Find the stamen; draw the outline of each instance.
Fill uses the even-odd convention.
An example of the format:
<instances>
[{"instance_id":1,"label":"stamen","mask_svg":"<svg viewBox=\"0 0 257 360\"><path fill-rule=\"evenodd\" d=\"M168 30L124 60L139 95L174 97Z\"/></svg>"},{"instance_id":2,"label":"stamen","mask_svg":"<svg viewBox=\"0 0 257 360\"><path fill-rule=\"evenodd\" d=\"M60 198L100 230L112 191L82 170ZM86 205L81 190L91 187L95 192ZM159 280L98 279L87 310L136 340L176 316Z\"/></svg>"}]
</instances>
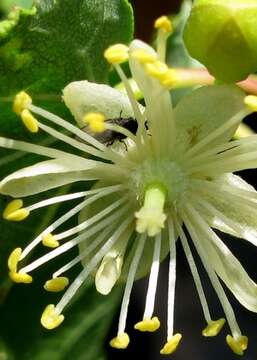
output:
<instances>
[{"instance_id":1,"label":"stamen","mask_svg":"<svg viewBox=\"0 0 257 360\"><path fill-rule=\"evenodd\" d=\"M103 240L107 238L117 225L117 221L115 223L108 227L103 231L99 233L95 240L88 246L87 246L85 250L79 253L79 255L55 272L52 277L55 278L59 277L62 274L70 269L78 263L80 262L86 257L98 246L103 242Z\"/></svg>"},{"instance_id":2,"label":"stamen","mask_svg":"<svg viewBox=\"0 0 257 360\"><path fill-rule=\"evenodd\" d=\"M58 292L62 291L67 287L69 283L69 279L66 277L56 277L56 278L46 281L45 286L44 284L44 289L51 292Z\"/></svg>"},{"instance_id":3,"label":"stamen","mask_svg":"<svg viewBox=\"0 0 257 360\"><path fill-rule=\"evenodd\" d=\"M95 113L91 112L91 113L86 114L83 119L84 122L89 126L91 131L95 133L100 133L106 130L106 126L105 119L104 115L100 113Z\"/></svg>"},{"instance_id":4,"label":"stamen","mask_svg":"<svg viewBox=\"0 0 257 360\"><path fill-rule=\"evenodd\" d=\"M31 212L32 211L40 208L59 203L67 201L73 200L90 195L97 193L102 190L101 189L100 187L99 189L95 189L87 191L79 192L71 194L61 195L62 196L57 196L47 199L26 207L27 210Z\"/></svg>"},{"instance_id":5,"label":"stamen","mask_svg":"<svg viewBox=\"0 0 257 360\"><path fill-rule=\"evenodd\" d=\"M206 237L213 241L209 235L209 228L202 218L197 212L191 205L187 204L186 206L187 212L183 212L183 219L190 233L192 239L210 279L214 289L215 290L224 310L229 325L231 329L234 338L241 336L241 332L236 320L234 312L231 305L228 300L223 288L221 285L217 276L213 269L210 267L209 262L206 256L205 250L206 244L203 243ZM197 228L201 229L203 236L196 232L196 228L189 219L193 219L197 227Z\"/></svg>"},{"instance_id":6,"label":"stamen","mask_svg":"<svg viewBox=\"0 0 257 360\"><path fill-rule=\"evenodd\" d=\"M157 79L161 81L166 78L165 77L166 75L168 70L168 66L163 62L157 60L153 63L149 63L145 65L145 69L148 74Z\"/></svg>"},{"instance_id":7,"label":"stamen","mask_svg":"<svg viewBox=\"0 0 257 360\"><path fill-rule=\"evenodd\" d=\"M110 238L96 254L91 260L88 264L77 277L65 293L60 301L56 307L56 311L59 315L66 306L82 284L99 263L105 254L106 254L119 238L121 235L131 223L133 219L133 216L130 216L126 219L122 223Z\"/></svg>"},{"instance_id":8,"label":"stamen","mask_svg":"<svg viewBox=\"0 0 257 360\"><path fill-rule=\"evenodd\" d=\"M83 158L76 155L70 154L70 153L55 149L43 146L28 143L21 141L14 140L6 138L0 137L0 147L6 148L8 149L17 150L25 152L32 153L44 156L51 158L64 158L78 161L79 160L83 160Z\"/></svg>"},{"instance_id":9,"label":"stamen","mask_svg":"<svg viewBox=\"0 0 257 360\"><path fill-rule=\"evenodd\" d=\"M68 220L94 201L95 201L99 198L103 197L112 193L118 192L118 191L122 190L122 186L120 185L116 185L114 186L110 186L103 188L93 190L89 190L90 194L93 191L99 192L95 196L85 200L66 213L54 222L49 226L32 241L23 251L21 256L21 260L25 258L30 252L34 247L42 241L42 236L46 234L51 233L58 227Z\"/></svg>"},{"instance_id":10,"label":"stamen","mask_svg":"<svg viewBox=\"0 0 257 360\"><path fill-rule=\"evenodd\" d=\"M52 259L65 252L69 250L75 246L89 238L91 236L103 229L112 221L114 221L121 217L125 212L125 211L129 211L127 206L122 209L117 211L112 215L106 218L87 231L81 234L75 238L69 241L48 253L48 254L42 256L28 265L21 269L20 272L24 273L25 272L30 272L35 269Z\"/></svg>"},{"instance_id":11,"label":"stamen","mask_svg":"<svg viewBox=\"0 0 257 360\"><path fill-rule=\"evenodd\" d=\"M128 59L128 47L122 44L115 44L106 49L104 53L104 56L109 63L114 65L115 64L120 64L127 61Z\"/></svg>"},{"instance_id":12,"label":"stamen","mask_svg":"<svg viewBox=\"0 0 257 360\"><path fill-rule=\"evenodd\" d=\"M3 217L5 220L14 221L21 221L25 219L29 216L30 212L27 208L23 208L23 201L20 199L14 199L16 200L12 200L6 207L3 213Z\"/></svg>"},{"instance_id":13,"label":"stamen","mask_svg":"<svg viewBox=\"0 0 257 360\"><path fill-rule=\"evenodd\" d=\"M151 268L149 280L147 293L146 300L145 309L143 317L143 321L136 324L134 327L141 331L144 329L143 331L154 331L158 329L160 325L158 318L152 318L154 307L156 294L159 269L160 261L161 239L161 232L155 238L153 257L153 260Z\"/></svg>"},{"instance_id":14,"label":"stamen","mask_svg":"<svg viewBox=\"0 0 257 360\"><path fill-rule=\"evenodd\" d=\"M64 320L64 316L57 313L56 310L55 306L53 304L49 304L45 309L41 317L41 322L42 326L49 330L51 330L59 326Z\"/></svg>"},{"instance_id":15,"label":"stamen","mask_svg":"<svg viewBox=\"0 0 257 360\"><path fill-rule=\"evenodd\" d=\"M26 92L22 91L16 95L13 104L13 110L17 115L21 115L22 112L29 107L32 103L32 99Z\"/></svg>"},{"instance_id":16,"label":"stamen","mask_svg":"<svg viewBox=\"0 0 257 360\"><path fill-rule=\"evenodd\" d=\"M152 237L160 233L161 229L164 228L164 224L166 219L166 215L164 213L164 206L166 198L166 189L162 185L158 184L153 184L148 186L145 192L144 199L144 205L139 211L135 213L136 221L136 228L137 232L142 233L147 232L148 236Z\"/></svg>"},{"instance_id":17,"label":"stamen","mask_svg":"<svg viewBox=\"0 0 257 360\"><path fill-rule=\"evenodd\" d=\"M198 294L203 311L204 316L206 321L209 325L212 321L207 301L204 292L199 274L189 245L185 234L181 226L177 223L176 222L176 226L179 234L183 249L185 254L192 274Z\"/></svg>"},{"instance_id":18,"label":"stamen","mask_svg":"<svg viewBox=\"0 0 257 360\"><path fill-rule=\"evenodd\" d=\"M90 218L84 221L78 225L72 228L61 233L55 235L55 240L60 240L70 236L83 230L87 228L94 223L100 220L107 215L124 203L128 200L128 196L123 196L123 197L112 203L107 207L106 208Z\"/></svg>"},{"instance_id":19,"label":"stamen","mask_svg":"<svg viewBox=\"0 0 257 360\"><path fill-rule=\"evenodd\" d=\"M202 335L206 337L213 337L218 335L224 326L226 321L224 318L222 318L215 321L210 321L207 327L202 331Z\"/></svg>"},{"instance_id":20,"label":"stamen","mask_svg":"<svg viewBox=\"0 0 257 360\"><path fill-rule=\"evenodd\" d=\"M118 331L117 337L115 339L119 338L123 334L125 333L126 323L127 316L129 303L132 289L136 273L143 251L145 244L146 238L146 234L142 234L144 235L138 235L135 241L138 242L134 256L130 265L127 279L124 293L121 308L119 320ZM111 346L113 346L112 343Z\"/></svg>"},{"instance_id":21,"label":"stamen","mask_svg":"<svg viewBox=\"0 0 257 360\"><path fill-rule=\"evenodd\" d=\"M154 26L158 31L157 36L157 50L159 57L161 61L165 61L166 55L166 45L167 39L173 31L173 27L171 21L165 16L161 16L155 21Z\"/></svg>"},{"instance_id":22,"label":"stamen","mask_svg":"<svg viewBox=\"0 0 257 360\"><path fill-rule=\"evenodd\" d=\"M21 248L17 248L13 250L8 259L8 261L9 275L12 280L17 283L31 283L32 281L32 277L29 275L25 273L21 274L20 272L17 272L18 263L21 259L22 250Z\"/></svg>"},{"instance_id":23,"label":"stamen","mask_svg":"<svg viewBox=\"0 0 257 360\"><path fill-rule=\"evenodd\" d=\"M155 29L162 30L163 32L170 33L173 31L172 23L171 22L168 18L167 16L162 16L158 18L155 21L154 25Z\"/></svg>"},{"instance_id":24,"label":"stamen","mask_svg":"<svg viewBox=\"0 0 257 360\"><path fill-rule=\"evenodd\" d=\"M137 132L139 136L143 136L144 141L147 143L148 138L146 133L145 124L146 119L145 118L143 114L142 114L136 99L135 98L134 94L128 79L122 69L119 65L115 65L115 68L120 78L124 85L130 102L136 119L138 122L138 130ZM138 145L139 147L139 142Z\"/></svg>"},{"instance_id":25,"label":"stamen","mask_svg":"<svg viewBox=\"0 0 257 360\"><path fill-rule=\"evenodd\" d=\"M138 50L133 50L131 53L131 57L134 59L136 59L141 62L139 63L145 64L150 63L154 62L153 63L157 60L157 56L149 53L143 49L136 49Z\"/></svg>"},{"instance_id":26,"label":"stamen","mask_svg":"<svg viewBox=\"0 0 257 360\"><path fill-rule=\"evenodd\" d=\"M107 147L90 135L81 130L75 126L66 121L59 117L47 111L33 105L30 105L29 109L33 112L51 121L57 125L62 127L62 128L66 129L72 133L77 136L82 140L95 147L99 150L104 152L104 153L109 155L109 160L112 160L119 163L120 162L125 161L125 159ZM53 128L52 131L54 131ZM42 128L42 123L41 126Z\"/></svg>"},{"instance_id":27,"label":"stamen","mask_svg":"<svg viewBox=\"0 0 257 360\"><path fill-rule=\"evenodd\" d=\"M50 233L48 234L46 234L42 235L42 244L47 247L51 248L55 248L59 246L60 244L58 240L57 240L55 235L53 235Z\"/></svg>"},{"instance_id":28,"label":"stamen","mask_svg":"<svg viewBox=\"0 0 257 360\"><path fill-rule=\"evenodd\" d=\"M129 337L127 333L124 333L119 335L110 341L110 346L117 349L126 349L128 346L130 341Z\"/></svg>"},{"instance_id":29,"label":"stamen","mask_svg":"<svg viewBox=\"0 0 257 360\"><path fill-rule=\"evenodd\" d=\"M232 337L231 335L227 335L226 340L226 341L228 345L235 354L240 355L244 355L244 351L247 349L248 345L248 338L245 336L240 336L236 338Z\"/></svg>"},{"instance_id":30,"label":"stamen","mask_svg":"<svg viewBox=\"0 0 257 360\"><path fill-rule=\"evenodd\" d=\"M178 333L173 336L169 340L160 351L160 354L165 355L169 355L175 352L182 338L182 335Z\"/></svg>"},{"instance_id":31,"label":"stamen","mask_svg":"<svg viewBox=\"0 0 257 360\"><path fill-rule=\"evenodd\" d=\"M22 121L25 126L29 131L33 133L37 133L39 129L38 125L38 121L37 120L31 113L28 109L26 109L22 111L21 116Z\"/></svg>"},{"instance_id":32,"label":"stamen","mask_svg":"<svg viewBox=\"0 0 257 360\"><path fill-rule=\"evenodd\" d=\"M174 326L174 313L175 295L176 273L176 241L174 229L174 224L172 220L170 219L168 223L169 236L170 256L169 265L169 269L168 292L168 298L167 321L167 342L173 336Z\"/></svg>"}]
</instances>

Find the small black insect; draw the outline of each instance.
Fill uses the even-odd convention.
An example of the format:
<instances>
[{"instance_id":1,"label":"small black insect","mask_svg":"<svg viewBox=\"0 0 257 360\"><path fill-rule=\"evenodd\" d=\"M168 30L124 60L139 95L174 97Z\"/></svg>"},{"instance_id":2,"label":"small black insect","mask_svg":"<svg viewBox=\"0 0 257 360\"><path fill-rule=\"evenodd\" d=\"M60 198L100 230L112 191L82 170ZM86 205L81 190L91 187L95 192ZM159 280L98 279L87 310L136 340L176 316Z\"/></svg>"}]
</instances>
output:
<instances>
[{"instance_id":1,"label":"small black insect","mask_svg":"<svg viewBox=\"0 0 257 360\"><path fill-rule=\"evenodd\" d=\"M122 142L126 137L125 135L115 131L107 129L101 133L95 134L93 135L95 139L104 144L107 146L112 146L115 141L119 141ZM115 124L120 126L128 130L135 135L137 131L138 127L138 123L137 122L133 117L125 118L119 117L121 118L109 119L108 119L104 121L110 124Z\"/></svg>"},{"instance_id":2,"label":"small black insect","mask_svg":"<svg viewBox=\"0 0 257 360\"><path fill-rule=\"evenodd\" d=\"M81 130L89 134L104 145L109 146L114 145L112 144L116 141L124 142L123 141L126 137L125 135L115 131L107 129L101 133L94 133L90 130L88 126L84 126ZM135 135L137 131L138 127L138 123L137 122L133 117L123 118L122 118L120 113L120 118L108 119L104 121L110 124L116 124L128 130ZM82 141L82 140L78 138L78 140Z\"/></svg>"}]
</instances>

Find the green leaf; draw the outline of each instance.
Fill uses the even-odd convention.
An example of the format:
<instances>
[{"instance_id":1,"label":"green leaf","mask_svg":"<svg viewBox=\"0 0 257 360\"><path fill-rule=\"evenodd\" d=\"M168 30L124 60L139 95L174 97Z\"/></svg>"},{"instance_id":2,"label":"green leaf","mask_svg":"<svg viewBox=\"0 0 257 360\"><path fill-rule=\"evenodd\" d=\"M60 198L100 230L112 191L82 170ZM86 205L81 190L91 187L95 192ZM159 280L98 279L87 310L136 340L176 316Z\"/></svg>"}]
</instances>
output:
<instances>
[{"instance_id":1,"label":"green leaf","mask_svg":"<svg viewBox=\"0 0 257 360\"><path fill-rule=\"evenodd\" d=\"M58 148L65 149L64 145L41 133L34 135L27 132L19 119L12 111L12 98L19 90L26 89L33 97L34 103L67 119L73 121L61 98L61 91L70 81L86 79L99 82L107 82L109 67L103 57L103 52L106 47L117 42L130 42L133 30L133 19L131 7L126 0L38 0L34 2L37 9L13 10L7 19L0 23L0 135L31 142L52 145ZM35 212L26 221L19 223L10 223L0 219L1 234L0 285L0 315L1 321L0 352L7 360L54 359L75 359L96 360L104 359L102 344L120 296L118 289L112 295L105 298L96 293L95 287L89 286L82 290L79 298L65 315L66 319L61 328L49 333L41 327L39 320L44 307L49 303L56 303L60 295L45 294L43 287L44 281L50 277L54 268L63 265L63 261L70 260L71 256L76 256L76 251L46 266L35 275L35 280L30 286L16 285L11 287L7 272L7 257L16 246L23 247L56 218L75 205L70 203L63 207L55 206ZM1 178L11 172L34 163L42 159L38 156L1 149L0 164ZM10 199L2 196L0 202L1 213ZM84 183L74 187L71 191L85 190L89 185ZM31 204L43 198L41 194L24 201ZM33 259L44 252L40 246L33 254ZM44 194L45 198L57 195L56 191L51 191ZM78 266L71 274L71 278L76 276L82 267ZM76 218L70 220L66 227L73 226L78 222ZM70 190L66 187L59 190L60 194Z\"/></svg>"}]
</instances>

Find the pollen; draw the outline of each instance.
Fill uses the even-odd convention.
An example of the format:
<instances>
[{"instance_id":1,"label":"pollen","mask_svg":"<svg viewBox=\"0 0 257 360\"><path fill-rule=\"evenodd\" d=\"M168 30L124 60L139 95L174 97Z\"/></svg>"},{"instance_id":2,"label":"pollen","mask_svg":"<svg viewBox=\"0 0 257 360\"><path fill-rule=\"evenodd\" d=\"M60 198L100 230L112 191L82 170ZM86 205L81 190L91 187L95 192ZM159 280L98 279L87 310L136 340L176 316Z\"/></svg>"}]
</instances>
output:
<instances>
[{"instance_id":1,"label":"pollen","mask_svg":"<svg viewBox=\"0 0 257 360\"><path fill-rule=\"evenodd\" d=\"M22 91L16 95L13 104L13 110L17 115L21 115L22 112L29 107L32 103L32 99L26 92Z\"/></svg>"},{"instance_id":2,"label":"pollen","mask_svg":"<svg viewBox=\"0 0 257 360\"><path fill-rule=\"evenodd\" d=\"M91 131L95 133L100 133L106 130L106 126L104 122L105 122L105 118L103 114L99 113L89 112L91 113L86 114L83 119L84 122L87 123L90 128Z\"/></svg>"},{"instance_id":3,"label":"pollen","mask_svg":"<svg viewBox=\"0 0 257 360\"><path fill-rule=\"evenodd\" d=\"M29 276L31 275L24 273L14 272L10 271L12 272L9 272L9 275L13 282L14 281L16 283L23 283L28 284L32 282L33 280L32 276Z\"/></svg>"},{"instance_id":4,"label":"pollen","mask_svg":"<svg viewBox=\"0 0 257 360\"><path fill-rule=\"evenodd\" d=\"M159 329L160 325L160 321L159 321L158 317L154 317L151 319L144 319L144 320L137 323L134 327L135 329L144 332L154 332Z\"/></svg>"},{"instance_id":5,"label":"pollen","mask_svg":"<svg viewBox=\"0 0 257 360\"><path fill-rule=\"evenodd\" d=\"M228 345L235 354L239 355L243 355L248 346L248 338L245 336L241 336L236 339L231 336L232 335L227 335L226 340L226 341Z\"/></svg>"},{"instance_id":6,"label":"pollen","mask_svg":"<svg viewBox=\"0 0 257 360\"><path fill-rule=\"evenodd\" d=\"M114 338L110 341L110 346L117 349L126 349L128 347L130 340L130 339L127 333L123 333Z\"/></svg>"},{"instance_id":7,"label":"pollen","mask_svg":"<svg viewBox=\"0 0 257 360\"><path fill-rule=\"evenodd\" d=\"M138 50L134 50L131 54L131 57L138 60L139 61L143 64L149 63L153 63L157 60L156 55L151 54L146 51L142 49L136 49Z\"/></svg>"},{"instance_id":8,"label":"pollen","mask_svg":"<svg viewBox=\"0 0 257 360\"><path fill-rule=\"evenodd\" d=\"M169 355L176 351L177 348L182 338L182 335L178 333L171 337L160 351L160 354L165 355Z\"/></svg>"},{"instance_id":9,"label":"pollen","mask_svg":"<svg viewBox=\"0 0 257 360\"><path fill-rule=\"evenodd\" d=\"M28 109L24 109L21 113L21 118L23 123L28 130L33 133L37 133L39 129L38 125L38 121L37 120Z\"/></svg>"},{"instance_id":10,"label":"pollen","mask_svg":"<svg viewBox=\"0 0 257 360\"><path fill-rule=\"evenodd\" d=\"M244 102L245 104L251 111L256 112L257 112L257 96L251 95L249 95L245 97Z\"/></svg>"},{"instance_id":11,"label":"pollen","mask_svg":"<svg viewBox=\"0 0 257 360\"><path fill-rule=\"evenodd\" d=\"M5 220L14 221L21 221L28 217L30 212L25 208L23 208L23 201L20 199L14 199L16 200L12 200L6 207L3 213L3 217Z\"/></svg>"},{"instance_id":12,"label":"pollen","mask_svg":"<svg viewBox=\"0 0 257 360\"><path fill-rule=\"evenodd\" d=\"M49 304L45 309L41 317L41 322L42 326L49 330L51 330L59 326L64 320L64 315L60 314L57 313L54 305L53 304Z\"/></svg>"},{"instance_id":13,"label":"pollen","mask_svg":"<svg viewBox=\"0 0 257 360\"><path fill-rule=\"evenodd\" d=\"M51 292L58 292L62 291L67 287L69 283L69 279L66 277L58 277L47 281L46 282L44 286L44 289Z\"/></svg>"},{"instance_id":14,"label":"pollen","mask_svg":"<svg viewBox=\"0 0 257 360\"><path fill-rule=\"evenodd\" d=\"M210 321L208 325L205 329L202 330L202 335L206 337L213 337L218 335L222 329L226 321L224 318L221 318L221 319L214 321Z\"/></svg>"},{"instance_id":15,"label":"pollen","mask_svg":"<svg viewBox=\"0 0 257 360\"><path fill-rule=\"evenodd\" d=\"M128 59L128 47L122 44L116 44L112 46L111 46L105 50L104 55L104 56L109 63L112 64L120 64L127 61Z\"/></svg>"},{"instance_id":16,"label":"pollen","mask_svg":"<svg viewBox=\"0 0 257 360\"><path fill-rule=\"evenodd\" d=\"M59 246L59 242L56 240L55 236L50 233L48 234L42 235L42 244L47 247L51 248L55 248Z\"/></svg>"},{"instance_id":17,"label":"pollen","mask_svg":"<svg viewBox=\"0 0 257 360\"><path fill-rule=\"evenodd\" d=\"M163 80L164 79L166 75L168 70L168 66L163 62L159 61L155 61L154 63L147 63L145 66L146 72L153 77L159 79L159 80Z\"/></svg>"},{"instance_id":18,"label":"pollen","mask_svg":"<svg viewBox=\"0 0 257 360\"><path fill-rule=\"evenodd\" d=\"M171 33L173 31L173 27L171 22L168 18L167 16L161 16L155 20L154 27L155 29L159 29L167 33Z\"/></svg>"}]
</instances>

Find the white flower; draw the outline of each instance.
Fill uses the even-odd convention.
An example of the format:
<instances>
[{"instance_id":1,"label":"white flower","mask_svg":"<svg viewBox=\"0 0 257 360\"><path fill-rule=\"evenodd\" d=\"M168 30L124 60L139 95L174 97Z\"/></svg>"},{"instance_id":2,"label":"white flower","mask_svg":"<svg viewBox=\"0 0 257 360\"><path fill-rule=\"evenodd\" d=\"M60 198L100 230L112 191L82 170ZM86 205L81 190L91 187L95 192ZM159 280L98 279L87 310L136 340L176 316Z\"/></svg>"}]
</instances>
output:
<instances>
[{"instance_id":1,"label":"white flower","mask_svg":"<svg viewBox=\"0 0 257 360\"><path fill-rule=\"evenodd\" d=\"M233 172L257 167L257 135L234 141L230 141L238 126L244 117L257 109L255 97L247 97L234 85L219 85L201 88L184 97L174 110L169 90L174 82L176 73L164 63L167 37L170 29L166 18L162 18L155 24L158 29L157 51L139 40L133 41L128 48L123 45L116 45L106 51L105 56L114 65L127 90L127 96L106 85L95 84L84 81L69 84L64 90L64 101L82 128L85 119L88 124L87 132L32 104L31 98L25 93L20 93L16 98L14 109L21 117L28 129L33 132L43 131L71 146L67 152L4 138L0 138L0 146L40 154L51 159L20 170L3 179L0 185L0 192L16 198L21 198L78 181L96 180L92 190L51 198L32 205L24 205L21 199L13 200L4 211L4 219L21 221L36 209L56 203L83 197L81 202L49 226L24 249L15 249L10 256L8 263L11 277L15 282L32 282L31 272L45 263L75 246L79 246L79 255L54 273L51 280L46 281L45 289L51 291L63 290L68 284L68 277L60 276L80 261L85 267L66 291L57 305L49 305L42 314L41 323L48 329L56 328L64 319L62 312L73 296L90 274L94 272L97 291L107 295L119 279L124 280L126 284L122 303L117 337L110 342L116 348L126 348L130 340L125 330L130 296L134 280L150 272L145 309L142 321L136 324L135 328L142 331L156 331L161 324L154 314L154 305L160 261L170 254L167 331L167 341L161 351L162 355L174 352L181 339L180 333L174 334L173 322L176 270L176 241L180 239L196 285L207 326L203 331L204 336L216 336L224 325L225 319L212 320L205 295L184 228L186 228L208 274L222 306L232 334L227 336L227 343L234 352L241 355L247 347L247 338L242 335L231 306L220 282L222 280L242 305L257 313L257 287L231 252L211 228L216 228L257 245L257 192ZM129 83L119 63L128 59L132 75L144 97L145 109L135 99ZM35 246L41 243L54 249L30 264L22 266L22 262ZM134 117L139 129L134 133L116 123L104 121L104 116L108 119ZM126 137L125 144L116 141L112 146L106 145L103 140L107 130ZM57 232L59 225L79 213L80 220L77 226L62 232ZM70 132L69 136L56 129L56 125ZM89 131L99 132L94 136L89 135ZM72 153L72 148L76 148L76 155ZM34 114L41 118L37 121Z\"/></svg>"}]
</instances>

